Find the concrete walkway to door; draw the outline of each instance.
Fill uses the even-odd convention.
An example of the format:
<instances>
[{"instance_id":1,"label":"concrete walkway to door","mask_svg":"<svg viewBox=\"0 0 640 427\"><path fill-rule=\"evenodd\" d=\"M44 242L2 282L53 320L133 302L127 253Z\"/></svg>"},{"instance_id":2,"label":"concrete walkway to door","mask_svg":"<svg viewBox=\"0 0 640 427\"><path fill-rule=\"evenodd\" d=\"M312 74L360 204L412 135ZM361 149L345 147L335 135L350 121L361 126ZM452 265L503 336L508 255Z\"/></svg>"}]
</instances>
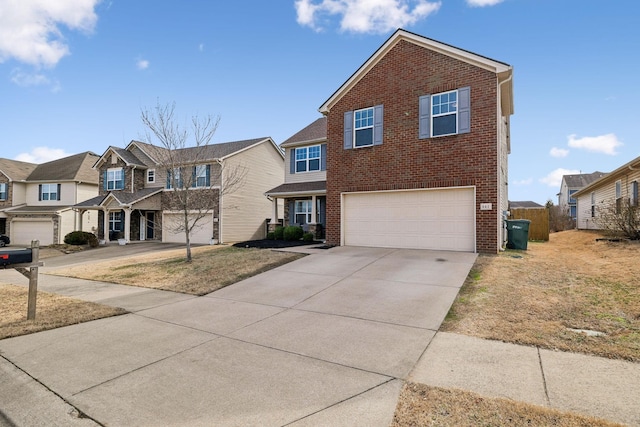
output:
<instances>
[{"instance_id":1,"label":"concrete walkway to door","mask_svg":"<svg viewBox=\"0 0 640 427\"><path fill-rule=\"evenodd\" d=\"M390 424L402 383L414 367L435 334L475 260L476 254L411 250L338 247L309 256L202 297L156 295L148 290L137 295L131 314L0 341L0 409L0 424L31 425L94 425L250 425L272 426L359 425L382 426ZM97 284L105 298L90 292L95 282L67 280L57 285L51 277L43 274L40 280L50 293L58 290L92 301L121 305L126 299L125 293L117 292L119 285ZM85 418L73 417L79 410Z\"/></svg>"}]
</instances>

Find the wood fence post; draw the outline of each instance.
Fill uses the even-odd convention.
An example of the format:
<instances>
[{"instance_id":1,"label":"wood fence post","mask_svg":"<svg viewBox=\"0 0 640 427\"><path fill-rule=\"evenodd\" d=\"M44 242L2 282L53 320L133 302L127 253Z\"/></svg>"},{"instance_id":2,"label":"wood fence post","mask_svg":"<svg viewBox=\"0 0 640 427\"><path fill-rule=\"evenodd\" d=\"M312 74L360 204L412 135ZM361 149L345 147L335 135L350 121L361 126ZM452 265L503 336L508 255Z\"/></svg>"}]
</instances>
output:
<instances>
[{"instance_id":1,"label":"wood fence post","mask_svg":"<svg viewBox=\"0 0 640 427\"><path fill-rule=\"evenodd\" d=\"M31 242L32 254L32 265L29 269L29 280L28 303L27 320L35 320L36 313L37 290L39 270L39 240L35 240Z\"/></svg>"}]
</instances>

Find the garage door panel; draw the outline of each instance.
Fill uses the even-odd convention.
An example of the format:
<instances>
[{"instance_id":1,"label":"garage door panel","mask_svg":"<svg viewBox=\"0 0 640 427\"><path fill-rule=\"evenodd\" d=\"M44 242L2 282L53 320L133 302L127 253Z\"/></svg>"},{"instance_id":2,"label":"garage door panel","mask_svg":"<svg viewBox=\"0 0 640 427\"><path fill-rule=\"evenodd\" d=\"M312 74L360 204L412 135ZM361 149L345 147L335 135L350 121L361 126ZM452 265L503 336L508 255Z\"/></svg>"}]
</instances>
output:
<instances>
[{"instance_id":1,"label":"garage door panel","mask_svg":"<svg viewBox=\"0 0 640 427\"><path fill-rule=\"evenodd\" d=\"M185 243L185 232L176 230L176 225L183 221L182 214L173 214L163 213L163 242L180 243ZM197 225L192 231L190 238L190 242L196 244L209 244L213 234L213 221L212 216L199 219ZM190 221L193 221L194 217L190 216Z\"/></svg>"},{"instance_id":2,"label":"garage door panel","mask_svg":"<svg viewBox=\"0 0 640 427\"><path fill-rule=\"evenodd\" d=\"M52 221L20 221L16 220L11 222L11 240L13 244L30 245L32 240L39 240L40 246L45 246L53 244L53 225Z\"/></svg>"},{"instance_id":3,"label":"garage door panel","mask_svg":"<svg viewBox=\"0 0 640 427\"><path fill-rule=\"evenodd\" d=\"M475 251L475 222L474 191L471 187L463 189L448 189L359 193L345 194L343 200L343 224L344 244L348 245L467 251Z\"/></svg>"}]
</instances>

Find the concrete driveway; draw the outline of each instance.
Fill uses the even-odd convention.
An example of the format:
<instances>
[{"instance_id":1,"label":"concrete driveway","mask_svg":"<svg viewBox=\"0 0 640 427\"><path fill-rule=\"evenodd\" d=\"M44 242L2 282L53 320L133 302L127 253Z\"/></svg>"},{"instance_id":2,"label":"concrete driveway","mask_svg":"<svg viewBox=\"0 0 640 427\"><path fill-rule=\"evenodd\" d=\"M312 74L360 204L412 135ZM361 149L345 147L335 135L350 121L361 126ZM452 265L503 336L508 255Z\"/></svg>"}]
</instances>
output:
<instances>
[{"instance_id":1,"label":"concrete driveway","mask_svg":"<svg viewBox=\"0 0 640 427\"><path fill-rule=\"evenodd\" d=\"M411 250L339 247L314 254L202 297L191 297L176 293L174 298L149 293L149 304L139 298L131 314L0 341L0 378L11 379L0 387L0 421L20 425L37 425L41 419L48 425L137 425L246 425L279 426L353 425L386 426L391 422L401 385L435 334L475 260L476 254ZM76 409L87 418L77 418ZM87 290L83 297L92 299Z\"/></svg>"}]
</instances>

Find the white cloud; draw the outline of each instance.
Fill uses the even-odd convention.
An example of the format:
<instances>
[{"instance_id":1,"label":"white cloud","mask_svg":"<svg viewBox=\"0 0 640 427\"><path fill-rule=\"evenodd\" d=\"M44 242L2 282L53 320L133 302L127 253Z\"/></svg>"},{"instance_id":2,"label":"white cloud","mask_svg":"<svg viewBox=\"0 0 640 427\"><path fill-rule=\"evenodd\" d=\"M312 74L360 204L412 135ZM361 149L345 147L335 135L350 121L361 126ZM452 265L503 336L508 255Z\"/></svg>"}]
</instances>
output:
<instances>
[{"instance_id":1,"label":"white cloud","mask_svg":"<svg viewBox=\"0 0 640 427\"><path fill-rule=\"evenodd\" d=\"M500 3L505 0L467 0L467 4L472 7L478 7L493 6Z\"/></svg>"},{"instance_id":2,"label":"white cloud","mask_svg":"<svg viewBox=\"0 0 640 427\"><path fill-rule=\"evenodd\" d=\"M148 68L150 64L151 63L147 60L142 59L138 59L136 63L136 67L140 70L144 70Z\"/></svg>"},{"instance_id":3,"label":"white cloud","mask_svg":"<svg viewBox=\"0 0 640 427\"><path fill-rule=\"evenodd\" d=\"M531 185L533 182L533 178L526 178L528 179L516 180L511 182L512 185L518 186L522 186Z\"/></svg>"},{"instance_id":4,"label":"white cloud","mask_svg":"<svg viewBox=\"0 0 640 427\"><path fill-rule=\"evenodd\" d=\"M554 147L550 150L549 154L553 157L559 158L563 158L567 156L569 154L569 150L555 147Z\"/></svg>"},{"instance_id":5,"label":"white cloud","mask_svg":"<svg viewBox=\"0 0 640 427\"><path fill-rule=\"evenodd\" d=\"M63 149L58 149L46 147L36 147L27 153L22 153L15 157L15 160L33 163L42 163L50 161L69 156Z\"/></svg>"},{"instance_id":6,"label":"white cloud","mask_svg":"<svg viewBox=\"0 0 640 427\"><path fill-rule=\"evenodd\" d=\"M342 19L340 25L341 30L362 33L383 33L413 24L439 10L442 1L414 0L295 0L295 7L297 14L297 22L301 25L310 27L317 31L321 31L324 23L331 15L340 15Z\"/></svg>"},{"instance_id":7,"label":"white cloud","mask_svg":"<svg viewBox=\"0 0 640 427\"><path fill-rule=\"evenodd\" d=\"M11 82L22 87L45 86L49 86L52 92L56 93L61 90L60 82L56 80L52 80L44 74L39 72L26 72L19 68L12 70L10 77Z\"/></svg>"},{"instance_id":8,"label":"white cloud","mask_svg":"<svg viewBox=\"0 0 640 427\"><path fill-rule=\"evenodd\" d=\"M540 179L540 183L541 182L551 187L560 187L562 181L562 177L565 175L579 174L581 172L578 170L570 170L562 168L559 168L549 173L546 177Z\"/></svg>"},{"instance_id":9,"label":"white cloud","mask_svg":"<svg viewBox=\"0 0 640 427\"><path fill-rule=\"evenodd\" d=\"M574 148L580 148L589 151L601 153L609 155L614 155L618 154L615 148L622 146L622 142L618 140L615 134L612 133L594 137L587 137L577 138L577 135L573 134L568 136L568 146Z\"/></svg>"},{"instance_id":10,"label":"white cloud","mask_svg":"<svg viewBox=\"0 0 640 427\"><path fill-rule=\"evenodd\" d=\"M53 1L39 0L22 0L18 1L0 0L0 63L12 58L18 61L39 67L42 66L53 67L65 56L70 52L61 30L62 26L87 33L93 32L97 19L94 8L101 0L57 0Z\"/></svg>"},{"instance_id":11,"label":"white cloud","mask_svg":"<svg viewBox=\"0 0 640 427\"><path fill-rule=\"evenodd\" d=\"M198 47L198 50L201 52L203 52L205 47L204 43L200 43Z\"/></svg>"}]
</instances>

